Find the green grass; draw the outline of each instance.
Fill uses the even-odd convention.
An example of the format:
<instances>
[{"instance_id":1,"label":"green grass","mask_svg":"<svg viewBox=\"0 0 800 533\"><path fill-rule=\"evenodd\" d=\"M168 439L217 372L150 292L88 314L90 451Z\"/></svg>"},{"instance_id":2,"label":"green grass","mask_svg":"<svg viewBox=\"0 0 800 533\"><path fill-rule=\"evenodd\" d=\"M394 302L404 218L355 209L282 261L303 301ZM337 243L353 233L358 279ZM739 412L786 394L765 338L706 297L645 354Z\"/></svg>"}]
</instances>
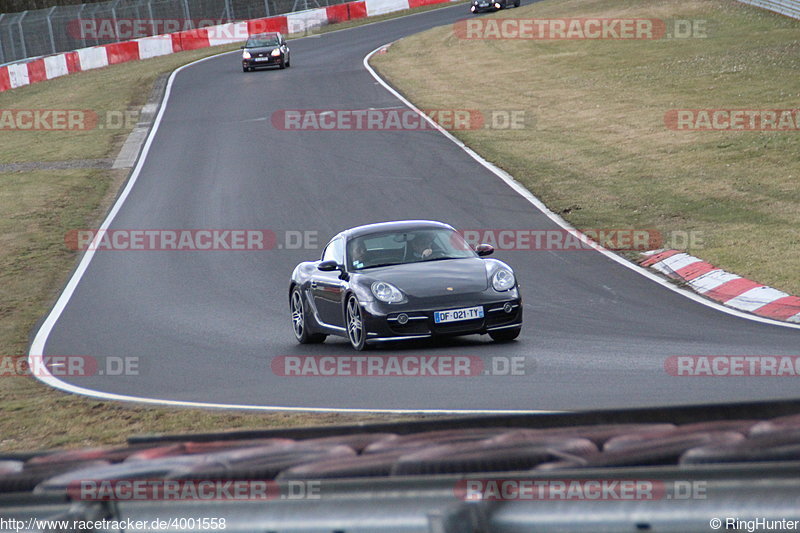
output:
<instances>
[{"instance_id":1,"label":"green grass","mask_svg":"<svg viewBox=\"0 0 800 533\"><path fill-rule=\"evenodd\" d=\"M479 153L511 173L546 204L576 226L586 228L656 228L666 235L676 232L699 232L703 244L689 251L721 267L795 294L800 294L800 132L700 132L670 131L664 124L664 113L671 109L743 108L750 109L796 108L800 89L800 22L734 2L630 0L550 0L490 15L501 18L614 17L706 20L708 37L643 41L599 40L465 40L455 37L452 26L437 28L399 41L372 61L383 76L421 108L508 109L526 111L529 127L511 131L484 129L454 133ZM485 96L502 92L502 98L491 103Z\"/></svg>"}]
</instances>

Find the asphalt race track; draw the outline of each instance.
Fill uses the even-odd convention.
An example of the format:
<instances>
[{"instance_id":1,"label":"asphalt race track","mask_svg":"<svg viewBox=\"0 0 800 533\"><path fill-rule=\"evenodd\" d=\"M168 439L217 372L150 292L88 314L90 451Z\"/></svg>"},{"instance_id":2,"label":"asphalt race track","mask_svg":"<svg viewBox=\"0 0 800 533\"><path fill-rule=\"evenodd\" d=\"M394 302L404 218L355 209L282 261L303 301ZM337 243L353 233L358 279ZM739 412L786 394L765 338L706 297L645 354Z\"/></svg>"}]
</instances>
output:
<instances>
[{"instance_id":1,"label":"asphalt race track","mask_svg":"<svg viewBox=\"0 0 800 533\"><path fill-rule=\"evenodd\" d=\"M800 355L800 331L733 316L687 298L594 251L499 251L496 256L514 266L525 298L526 324L518 341L498 346L483 335L447 341L384 344L365 353L373 355L449 355L525 357L525 376L423 377L280 377L271 372L272 357L284 355L354 355L345 339L329 338L323 345L301 346L294 341L288 311L288 279L297 262L318 258L323 242L318 249L276 249L265 251L101 251L96 253L47 339L44 352L51 355L85 354L97 357L138 357L138 375L69 377L66 383L104 393L162 400L246 406L394 410L567 410L788 398L799 395L795 378L672 377L664 369L665 360L672 355ZM238 54L226 54L185 68L176 75L168 103L137 181L112 223L114 229L270 229L281 237L286 230L316 232L322 240L350 226L393 219L420 218L442 220L460 228L558 229L558 225L437 131L357 132L280 131L271 125L272 112L287 109L381 109L404 105L364 70L363 57L384 43L468 16L467 5L458 6L291 42L292 68L242 74Z\"/></svg>"}]
</instances>

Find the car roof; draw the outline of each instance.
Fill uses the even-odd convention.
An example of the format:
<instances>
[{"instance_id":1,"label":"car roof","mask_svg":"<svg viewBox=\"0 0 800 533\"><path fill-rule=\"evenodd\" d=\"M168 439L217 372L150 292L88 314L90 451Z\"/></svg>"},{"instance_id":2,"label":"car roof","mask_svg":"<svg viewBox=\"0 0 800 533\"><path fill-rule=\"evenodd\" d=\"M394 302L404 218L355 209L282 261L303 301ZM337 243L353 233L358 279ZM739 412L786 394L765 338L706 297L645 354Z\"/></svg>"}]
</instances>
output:
<instances>
[{"instance_id":1,"label":"car roof","mask_svg":"<svg viewBox=\"0 0 800 533\"><path fill-rule=\"evenodd\" d=\"M254 34L249 36L248 39L259 39L273 37L277 37L281 34L278 32L264 32L266 33Z\"/></svg>"},{"instance_id":2,"label":"car roof","mask_svg":"<svg viewBox=\"0 0 800 533\"><path fill-rule=\"evenodd\" d=\"M422 220L403 220L399 221L394 221L377 223L359 226L344 231L339 234L348 239L374 233L389 231L407 231L423 229L446 229L455 230L452 226L438 221Z\"/></svg>"}]
</instances>

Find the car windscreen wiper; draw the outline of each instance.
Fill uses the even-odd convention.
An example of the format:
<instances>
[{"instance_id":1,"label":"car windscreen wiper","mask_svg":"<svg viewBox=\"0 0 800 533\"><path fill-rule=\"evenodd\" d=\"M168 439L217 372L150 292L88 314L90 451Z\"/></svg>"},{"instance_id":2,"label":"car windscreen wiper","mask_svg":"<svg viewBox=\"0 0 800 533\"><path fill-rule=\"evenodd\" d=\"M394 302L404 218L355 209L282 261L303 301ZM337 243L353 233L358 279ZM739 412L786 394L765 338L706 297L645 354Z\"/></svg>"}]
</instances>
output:
<instances>
[{"instance_id":1,"label":"car windscreen wiper","mask_svg":"<svg viewBox=\"0 0 800 533\"><path fill-rule=\"evenodd\" d=\"M465 259L465 257L454 257L449 256L445 257L440 257L429 259L424 259L418 262L429 262L446 260L457 259Z\"/></svg>"},{"instance_id":2,"label":"car windscreen wiper","mask_svg":"<svg viewBox=\"0 0 800 533\"><path fill-rule=\"evenodd\" d=\"M406 263L381 263L383 264L371 265L359 268L358 270L364 270L368 269L384 267L389 266L394 266L404 264Z\"/></svg>"}]
</instances>

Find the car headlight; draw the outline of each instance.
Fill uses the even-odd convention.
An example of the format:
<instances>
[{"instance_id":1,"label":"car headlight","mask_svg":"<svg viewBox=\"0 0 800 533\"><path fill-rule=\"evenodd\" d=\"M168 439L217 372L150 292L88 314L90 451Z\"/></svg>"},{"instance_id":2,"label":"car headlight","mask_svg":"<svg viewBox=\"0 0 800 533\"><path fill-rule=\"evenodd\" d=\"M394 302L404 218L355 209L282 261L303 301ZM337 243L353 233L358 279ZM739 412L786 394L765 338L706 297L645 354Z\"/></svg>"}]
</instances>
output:
<instances>
[{"instance_id":1,"label":"car headlight","mask_svg":"<svg viewBox=\"0 0 800 533\"><path fill-rule=\"evenodd\" d=\"M243 59L249 59L251 58L251 54L247 51L244 51L242 55Z\"/></svg>"},{"instance_id":2,"label":"car headlight","mask_svg":"<svg viewBox=\"0 0 800 533\"><path fill-rule=\"evenodd\" d=\"M277 57L281 55L281 50L278 48L277 48L273 50L272 51L270 55L274 57Z\"/></svg>"},{"instance_id":3,"label":"car headlight","mask_svg":"<svg viewBox=\"0 0 800 533\"><path fill-rule=\"evenodd\" d=\"M398 303L405 300L403 293L393 285L386 282L378 281L371 284L371 290L374 296L380 301L388 303Z\"/></svg>"},{"instance_id":4,"label":"car headlight","mask_svg":"<svg viewBox=\"0 0 800 533\"><path fill-rule=\"evenodd\" d=\"M492 285L495 290L500 292L509 290L514 287L516 282L514 274L508 269L504 268L500 268L492 275Z\"/></svg>"}]
</instances>

